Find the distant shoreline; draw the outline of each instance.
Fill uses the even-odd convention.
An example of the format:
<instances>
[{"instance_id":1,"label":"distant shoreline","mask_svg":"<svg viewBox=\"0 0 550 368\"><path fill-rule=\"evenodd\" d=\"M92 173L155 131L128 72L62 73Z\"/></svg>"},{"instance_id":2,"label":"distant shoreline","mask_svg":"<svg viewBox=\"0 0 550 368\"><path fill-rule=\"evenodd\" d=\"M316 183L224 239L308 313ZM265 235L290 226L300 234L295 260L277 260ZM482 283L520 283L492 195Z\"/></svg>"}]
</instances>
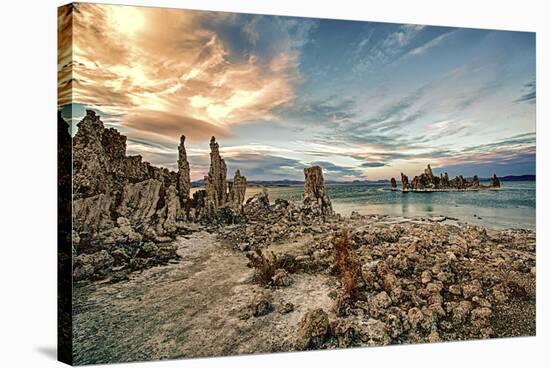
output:
<instances>
[{"instance_id":1,"label":"distant shoreline","mask_svg":"<svg viewBox=\"0 0 550 368\"><path fill-rule=\"evenodd\" d=\"M256 181L252 180L253 181L248 181L248 185L254 187L288 187L303 186L305 182L296 180L260 180ZM374 180L338 181L325 180L325 184L329 186L338 185L387 185L391 182L388 180ZM498 178L502 182L532 181L536 181L536 175L509 175ZM194 188L205 186L203 181L195 181L190 184ZM480 182L489 182L491 178L479 178ZM398 181L396 182L400 184L402 182Z\"/></svg>"}]
</instances>

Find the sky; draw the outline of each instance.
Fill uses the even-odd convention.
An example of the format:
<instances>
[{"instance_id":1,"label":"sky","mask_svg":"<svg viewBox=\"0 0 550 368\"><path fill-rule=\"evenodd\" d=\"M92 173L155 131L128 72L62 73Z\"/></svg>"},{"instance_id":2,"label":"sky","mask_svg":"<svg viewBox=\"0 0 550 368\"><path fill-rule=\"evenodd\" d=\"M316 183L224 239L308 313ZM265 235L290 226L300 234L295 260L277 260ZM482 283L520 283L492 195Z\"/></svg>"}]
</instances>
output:
<instances>
[{"instance_id":1,"label":"sky","mask_svg":"<svg viewBox=\"0 0 550 368\"><path fill-rule=\"evenodd\" d=\"M209 169L209 138L215 135L228 167L230 177L237 168L250 180L303 179L303 167L321 165L326 179L342 181L399 178L401 171L411 176L418 175L429 162L435 173L447 171L451 175L478 176L535 174L536 82L534 33L415 25L272 16L96 4L76 4L59 10L58 97L64 116L73 123L73 135L87 108L95 110L107 127L115 127L128 138L126 151L156 165L176 170L178 138L184 133L192 180L201 179Z\"/></svg>"}]
</instances>

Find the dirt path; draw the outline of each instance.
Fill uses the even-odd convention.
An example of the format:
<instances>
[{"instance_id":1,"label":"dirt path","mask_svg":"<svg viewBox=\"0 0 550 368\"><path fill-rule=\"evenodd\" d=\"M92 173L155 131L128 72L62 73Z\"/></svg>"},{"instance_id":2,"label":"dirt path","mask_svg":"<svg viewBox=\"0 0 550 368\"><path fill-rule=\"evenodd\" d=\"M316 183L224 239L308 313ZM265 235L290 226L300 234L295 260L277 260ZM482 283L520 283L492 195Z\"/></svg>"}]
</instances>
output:
<instances>
[{"instance_id":1,"label":"dirt path","mask_svg":"<svg viewBox=\"0 0 550 368\"><path fill-rule=\"evenodd\" d=\"M95 283L75 289L74 342L75 364L86 364L189 357L213 356L286 350L292 350L296 327L302 315L307 309L319 307L328 308L331 302L327 295L329 289L327 276L295 275L292 287L271 291L275 304L282 300L296 304L295 312L283 315L275 311L265 316L246 320L240 319L241 311L260 288L250 282L252 271L246 267L247 260L242 253L223 248L216 240L214 234L199 232L187 237L180 237L177 241L180 260L166 266L155 267L139 273L132 274L129 281L114 284L106 283Z\"/></svg>"}]
</instances>

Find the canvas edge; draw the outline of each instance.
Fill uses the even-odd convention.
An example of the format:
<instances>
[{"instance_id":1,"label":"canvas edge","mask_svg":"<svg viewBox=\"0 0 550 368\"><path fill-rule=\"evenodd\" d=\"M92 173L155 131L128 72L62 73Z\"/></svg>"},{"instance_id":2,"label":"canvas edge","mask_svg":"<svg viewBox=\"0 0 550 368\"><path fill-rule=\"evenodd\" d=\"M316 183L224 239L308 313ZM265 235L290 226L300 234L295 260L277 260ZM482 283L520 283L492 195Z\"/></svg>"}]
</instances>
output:
<instances>
[{"instance_id":1,"label":"canvas edge","mask_svg":"<svg viewBox=\"0 0 550 368\"><path fill-rule=\"evenodd\" d=\"M57 360L73 366L73 318L72 309L73 305L72 276L73 261L72 255L72 139L69 131L69 127L61 115L61 109L57 109L57 156L58 160L57 167L57 196L57 232L58 236L57 273ZM67 68L72 69L72 42L73 36L72 15L73 3L58 6L58 107L63 100L61 89L61 83L71 83L72 75L72 70L68 70L69 80L65 80L62 70ZM61 44L63 39L67 40L67 36L69 40L69 61L63 59ZM70 98L72 99L72 90L69 89Z\"/></svg>"}]
</instances>

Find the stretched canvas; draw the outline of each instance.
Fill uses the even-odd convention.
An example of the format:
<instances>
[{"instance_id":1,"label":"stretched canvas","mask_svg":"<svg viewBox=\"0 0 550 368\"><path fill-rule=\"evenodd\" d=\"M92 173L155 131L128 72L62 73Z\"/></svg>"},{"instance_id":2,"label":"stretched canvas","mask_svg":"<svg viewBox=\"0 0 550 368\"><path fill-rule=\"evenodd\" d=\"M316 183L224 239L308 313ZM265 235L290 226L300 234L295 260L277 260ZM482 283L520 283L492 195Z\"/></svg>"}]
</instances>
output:
<instances>
[{"instance_id":1,"label":"stretched canvas","mask_svg":"<svg viewBox=\"0 0 550 368\"><path fill-rule=\"evenodd\" d=\"M59 337L59 360L74 365L455 341L535 335L535 204L536 118L535 34L527 32L308 18L82 3L72 3L58 8Z\"/></svg>"}]
</instances>

